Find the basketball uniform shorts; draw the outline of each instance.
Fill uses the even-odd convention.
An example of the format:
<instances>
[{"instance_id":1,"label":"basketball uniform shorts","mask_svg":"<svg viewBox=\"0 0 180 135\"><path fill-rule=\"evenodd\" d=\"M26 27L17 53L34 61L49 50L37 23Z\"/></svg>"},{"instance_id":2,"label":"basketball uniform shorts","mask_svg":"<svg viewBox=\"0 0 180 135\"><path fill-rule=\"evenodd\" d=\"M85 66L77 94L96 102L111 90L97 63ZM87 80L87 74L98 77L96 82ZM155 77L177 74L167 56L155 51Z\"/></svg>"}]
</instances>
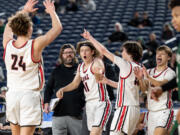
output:
<instances>
[{"instance_id":1,"label":"basketball uniform shorts","mask_svg":"<svg viewBox=\"0 0 180 135\"><path fill-rule=\"evenodd\" d=\"M155 111L157 112L153 111L149 111L148 120L148 135L153 135L154 133L155 128L159 128L157 127L162 128L169 129L172 123L174 115L174 111L171 109L165 109L167 110Z\"/></svg>"},{"instance_id":2,"label":"basketball uniform shorts","mask_svg":"<svg viewBox=\"0 0 180 135\"><path fill-rule=\"evenodd\" d=\"M40 92L39 91L25 90L9 90L6 95L6 113L7 119L10 123L15 124L22 126L37 126L41 124L42 120L42 109Z\"/></svg>"},{"instance_id":3,"label":"basketball uniform shorts","mask_svg":"<svg viewBox=\"0 0 180 135\"><path fill-rule=\"evenodd\" d=\"M93 101L87 101L86 104L86 108L87 122L88 130L91 131L92 127L101 127L104 131L106 126L106 125L108 121L109 117L110 116L112 107L110 101L102 101L94 100L96 101L91 100Z\"/></svg>"},{"instance_id":4,"label":"basketball uniform shorts","mask_svg":"<svg viewBox=\"0 0 180 135\"><path fill-rule=\"evenodd\" d=\"M118 107L115 112L114 115L111 125L110 132L111 130L110 135L119 135L126 134L131 135L134 131L136 127L137 122L138 123L140 115L140 110L139 106L121 106L123 107Z\"/></svg>"}]
</instances>

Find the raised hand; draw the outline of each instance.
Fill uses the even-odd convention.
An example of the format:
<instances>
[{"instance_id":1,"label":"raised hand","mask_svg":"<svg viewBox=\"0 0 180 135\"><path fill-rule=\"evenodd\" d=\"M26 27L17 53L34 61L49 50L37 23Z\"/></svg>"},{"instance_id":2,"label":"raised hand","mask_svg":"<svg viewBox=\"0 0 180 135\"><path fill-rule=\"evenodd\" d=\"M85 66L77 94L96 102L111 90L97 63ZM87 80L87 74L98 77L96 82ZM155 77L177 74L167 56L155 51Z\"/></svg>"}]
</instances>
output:
<instances>
[{"instance_id":1,"label":"raised hand","mask_svg":"<svg viewBox=\"0 0 180 135\"><path fill-rule=\"evenodd\" d=\"M43 5L44 5L46 9L45 8L46 13L50 14L51 12L55 12L55 10L54 1L49 0L45 0L43 3Z\"/></svg>"},{"instance_id":2,"label":"raised hand","mask_svg":"<svg viewBox=\"0 0 180 135\"><path fill-rule=\"evenodd\" d=\"M22 9L26 12L31 13L36 11L37 9L38 11L38 8L34 8L34 6L39 2L36 0L28 0L24 6L24 9Z\"/></svg>"},{"instance_id":3,"label":"raised hand","mask_svg":"<svg viewBox=\"0 0 180 135\"><path fill-rule=\"evenodd\" d=\"M88 40L90 40L88 39L92 36L91 35L89 32L89 30L88 32L85 28L84 31L81 35L82 37Z\"/></svg>"},{"instance_id":4,"label":"raised hand","mask_svg":"<svg viewBox=\"0 0 180 135\"><path fill-rule=\"evenodd\" d=\"M146 78L149 78L149 75L145 66L143 64L143 73Z\"/></svg>"},{"instance_id":5,"label":"raised hand","mask_svg":"<svg viewBox=\"0 0 180 135\"><path fill-rule=\"evenodd\" d=\"M63 97L63 90L61 89L57 91L56 94L57 98L62 99Z\"/></svg>"},{"instance_id":6,"label":"raised hand","mask_svg":"<svg viewBox=\"0 0 180 135\"><path fill-rule=\"evenodd\" d=\"M135 75L138 80L144 79L143 78L143 70L139 67L134 67L133 70Z\"/></svg>"}]
</instances>

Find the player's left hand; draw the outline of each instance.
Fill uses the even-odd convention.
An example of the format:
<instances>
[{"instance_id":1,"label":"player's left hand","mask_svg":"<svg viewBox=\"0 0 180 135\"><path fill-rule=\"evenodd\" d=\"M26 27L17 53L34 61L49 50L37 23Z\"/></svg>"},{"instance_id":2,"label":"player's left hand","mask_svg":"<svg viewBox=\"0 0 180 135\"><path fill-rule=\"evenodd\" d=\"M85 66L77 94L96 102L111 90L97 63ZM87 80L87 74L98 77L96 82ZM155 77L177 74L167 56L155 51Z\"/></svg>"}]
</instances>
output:
<instances>
[{"instance_id":1,"label":"player's left hand","mask_svg":"<svg viewBox=\"0 0 180 135\"><path fill-rule=\"evenodd\" d=\"M155 100L155 101L159 101L159 97L161 96L163 92L161 88L159 87L154 87L151 93L151 98Z\"/></svg>"},{"instance_id":2,"label":"player's left hand","mask_svg":"<svg viewBox=\"0 0 180 135\"><path fill-rule=\"evenodd\" d=\"M56 97L60 99L64 98L63 97L63 90L61 89L56 92Z\"/></svg>"}]
</instances>

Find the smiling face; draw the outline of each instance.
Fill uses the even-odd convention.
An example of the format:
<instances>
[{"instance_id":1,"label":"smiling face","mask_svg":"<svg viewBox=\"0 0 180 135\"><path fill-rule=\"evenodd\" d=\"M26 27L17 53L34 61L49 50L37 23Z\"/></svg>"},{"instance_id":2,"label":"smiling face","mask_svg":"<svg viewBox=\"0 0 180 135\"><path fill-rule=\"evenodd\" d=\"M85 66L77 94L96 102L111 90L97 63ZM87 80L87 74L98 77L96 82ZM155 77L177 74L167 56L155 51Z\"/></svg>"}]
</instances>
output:
<instances>
[{"instance_id":1,"label":"smiling face","mask_svg":"<svg viewBox=\"0 0 180 135\"><path fill-rule=\"evenodd\" d=\"M177 6L173 8L172 11L172 23L173 27L177 30L176 31L180 32L180 6Z\"/></svg>"},{"instance_id":2,"label":"smiling face","mask_svg":"<svg viewBox=\"0 0 180 135\"><path fill-rule=\"evenodd\" d=\"M167 65L169 60L170 60L170 58L167 53L163 50L159 50L161 51L157 51L156 54L156 62L157 66L166 66Z\"/></svg>"},{"instance_id":3,"label":"smiling face","mask_svg":"<svg viewBox=\"0 0 180 135\"><path fill-rule=\"evenodd\" d=\"M94 53L94 49L93 51L89 46L81 46L80 49L80 55L83 61L88 63L92 61Z\"/></svg>"}]
</instances>

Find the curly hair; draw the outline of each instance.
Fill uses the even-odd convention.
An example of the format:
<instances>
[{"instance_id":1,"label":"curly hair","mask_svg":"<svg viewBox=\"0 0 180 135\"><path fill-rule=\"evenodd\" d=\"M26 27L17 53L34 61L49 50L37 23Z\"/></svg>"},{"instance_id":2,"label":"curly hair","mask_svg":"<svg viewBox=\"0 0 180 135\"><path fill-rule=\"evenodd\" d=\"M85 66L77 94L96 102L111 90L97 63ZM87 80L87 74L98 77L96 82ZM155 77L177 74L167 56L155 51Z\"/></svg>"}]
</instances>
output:
<instances>
[{"instance_id":1,"label":"curly hair","mask_svg":"<svg viewBox=\"0 0 180 135\"><path fill-rule=\"evenodd\" d=\"M180 6L180 0L171 0L169 3L169 8L172 9L177 6Z\"/></svg>"},{"instance_id":2,"label":"curly hair","mask_svg":"<svg viewBox=\"0 0 180 135\"><path fill-rule=\"evenodd\" d=\"M132 59L136 62L139 62L141 59L143 55L143 49L139 42L133 41L127 41L123 43L122 48L125 48L128 54L131 55Z\"/></svg>"},{"instance_id":3,"label":"curly hair","mask_svg":"<svg viewBox=\"0 0 180 135\"><path fill-rule=\"evenodd\" d=\"M87 41L81 41L77 43L77 45L76 50L79 55L80 53L80 48L85 45L86 46L90 47L92 51L93 50L94 50L94 54L93 57L99 57L100 55L100 54L90 41L86 40Z\"/></svg>"},{"instance_id":4,"label":"curly hair","mask_svg":"<svg viewBox=\"0 0 180 135\"><path fill-rule=\"evenodd\" d=\"M32 26L32 21L28 14L26 13L21 13L19 12L17 13L8 19L9 25L12 30L13 33L17 36L27 36L29 28Z\"/></svg>"}]
</instances>

